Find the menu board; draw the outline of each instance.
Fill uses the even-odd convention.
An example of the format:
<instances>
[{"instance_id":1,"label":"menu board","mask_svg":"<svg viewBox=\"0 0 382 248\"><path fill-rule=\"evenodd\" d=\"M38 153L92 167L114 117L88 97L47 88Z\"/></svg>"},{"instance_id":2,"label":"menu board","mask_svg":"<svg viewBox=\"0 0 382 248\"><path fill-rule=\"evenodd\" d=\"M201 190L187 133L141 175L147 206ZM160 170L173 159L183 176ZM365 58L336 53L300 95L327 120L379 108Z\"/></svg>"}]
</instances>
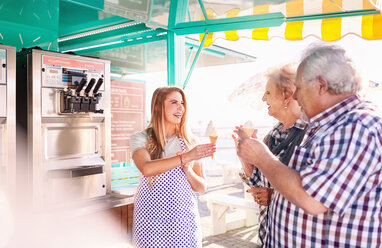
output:
<instances>
[{"instance_id":1,"label":"menu board","mask_svg":"<svg viewBox=\"0 0 382 248\"><path fill-rule=\"evenodd\" d=\"M6 65L6 50L4 49L0 49L0 84L6 84L6 66L2 66L5 65Z\"/></svg>"},{"instance_id":2,"label":"menu board","mask_svg":"<svg viewBox=\"0 0 382 248\"><path fill-rule=\"evenodd\" d=\"M112 163L131 162L131 156L129 148L129 140L131 135L136 132L141 131L145 128L145 84L141 82L135 82L111 80L111 149L112 153L111 155Z\"/></svg>"}]
</instances>

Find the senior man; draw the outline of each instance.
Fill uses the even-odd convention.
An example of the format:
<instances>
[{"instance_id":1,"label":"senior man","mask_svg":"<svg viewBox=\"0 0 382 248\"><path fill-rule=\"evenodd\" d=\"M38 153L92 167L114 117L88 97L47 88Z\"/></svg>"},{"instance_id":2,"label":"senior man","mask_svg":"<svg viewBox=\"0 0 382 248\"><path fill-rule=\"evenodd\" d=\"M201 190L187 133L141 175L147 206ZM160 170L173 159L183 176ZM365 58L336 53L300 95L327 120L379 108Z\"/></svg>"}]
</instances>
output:
<instances>
[{"instance_id":1,"label":"senior man","mask_svg":"<svg viewBox=\"0 0 382 248\"><path fill-rule=\"evenodd\" d=\"M382 120L371 103L361 100L356 93L360 88L361 81L351 61L346 55L344 50L337 46L316 45L308 50L297 71L295 96L309 120L310 129L301 146L296 149L288 167L282 164L259 139L249 137L239 129L238 133L240 140L238 147L238 155L244 160L257 166L268 179L276 190L270 209L269 230L266 242L266 247L382 247L382 144Z\"/></svg>"}]
</instances>

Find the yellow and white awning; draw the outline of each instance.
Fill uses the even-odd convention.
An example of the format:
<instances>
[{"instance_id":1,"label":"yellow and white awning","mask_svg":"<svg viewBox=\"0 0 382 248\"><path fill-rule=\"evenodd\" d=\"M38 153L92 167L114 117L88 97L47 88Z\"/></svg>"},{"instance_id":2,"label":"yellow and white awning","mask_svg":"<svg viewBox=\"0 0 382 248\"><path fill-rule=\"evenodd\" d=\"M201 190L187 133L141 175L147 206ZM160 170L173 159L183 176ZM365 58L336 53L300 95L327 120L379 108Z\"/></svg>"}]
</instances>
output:
<instances>
[{"instance_id":1,"label":"yellow and white awning","mask_svg":"<svg viewBox=\"0 0 382 248\"><path fill-rule=\"evenodd\" d=\"M382 39L382 14L373 15L353 16L337 18L284 22L281 26L248 30L229 31L216 33L209 33L205 42L205 46L212 44L213 40L219 38L224 38L228 40L236 40L242 37L250 38L256 40L269 40L275 37L280 37L289 40L300 40L309 36L313 36L326 41L335 41L348 34L353 34L366 39ZM248 10L233 9L225 13L225 16L217 17L212 9L206 9L207 14L209 19L225 18L281 12L287 19L290 17L301 17L318 14L328 14L347 11L375 9L369 0L294 0L278 5L272 5L268 4L254 7ZM204 34L200 34L200 39L202 39Z\"/></svg>"}]
</instances>

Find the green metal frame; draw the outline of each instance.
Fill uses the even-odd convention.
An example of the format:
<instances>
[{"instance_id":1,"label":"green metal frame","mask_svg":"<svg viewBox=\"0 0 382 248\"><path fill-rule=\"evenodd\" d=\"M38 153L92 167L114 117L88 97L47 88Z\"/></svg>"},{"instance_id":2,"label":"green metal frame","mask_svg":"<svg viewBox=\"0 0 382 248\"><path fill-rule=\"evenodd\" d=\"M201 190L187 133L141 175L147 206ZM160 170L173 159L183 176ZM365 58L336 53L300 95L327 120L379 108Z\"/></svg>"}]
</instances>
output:
<instances>
[{"instance_id":1,"label":"green metal frame","mask_svg":"<svg viewBox=\"0 0 382 248\"><path fill-rule=\"evenodd\" d=\"M189 62L192 55L193 49L194 47L193 46L189 46L189 50L186 62L185 63L185 68L187 68ZM186 41L186 45L187 47L187 43Z\"/></svg>"},{"instance_id":2,"label":"green metal frame","mask_svg":"<svg viewBox=\"0 0 382 248\"><path fill-rule=\"evenodd\" d=\"M168 29L170 30L175 27L176 24L177 26L177 23L183 23L186 19L187 12L188 8L188 0L179 0L175 1L171 1L170 6L169 16L168 25Z\"/></svg>"},{"instance_id":3,"label":"green metal frame","mask_svg":"<svg viewBox=\"0 0 382 248\"><path fill-rule=\"evenodd\" d=\"M61 51L69 51L78 50L82 48L90 47L105 44L132 39L135 39L140 37L155 36L162 33L166 33L167 31L163 29L158 29L154 30L150 28L147 28L145 24L141 23L136 23L132 22L132 25L121 28L116 29L112 29L108 31L92 34L77 38L66 40L65 41L65 37L61 37L61 41L59 41ZM128 21L127 26L131 23Z\"/></svg>"},{"instance_id":4,"label":"green metal frame","mask_svg":"<svg viewBox=\"0 0 382 248\"><path fill-rule=\"evenodd\" d=\"M62 37L90 31L104 28L115 25L126 23L128 20L124 18L118 16L114 16L106 19L98 20L86 23L81 23L77 25L73 25L65 27L64 28L60 26L59 35L59 37Z\"/></svg>"},{"instance_id":5,"label":"green metal frame","mask_svg":"<svg viewBox=\"0 0 382 248\"><path fill-rule=\"evenodd\" d=\"M85 1L87 0L82 1L74 0L60 0L62 1L71 3L79 5L85 7L101 11L104 11L103 6L100 5L98 8L97 6L97 1L93 1L93 4L89 4ZM98 2L101 3L99 0ZM89 2L91 2L90 0Z\"/></svg>"},{"instance_id":6,"label":"green metal frame","mask_svg":"<svg viewBox=\"0 0 382 248\"><path fill-rule=\"evenodd\" d=\"M101 11L101 5L97 4L99 8L94 8L94 6L87 5L81 4L77 1L59 0L59 30L58 37L68 36L99 29L128 22L132 20L103 11ZM43 0L36 0L41 1Z\"/></svg>"},{"instance_id":7,"label":"green metal frame","mask_svg":"<svg viewBox=\"0 0 382 248\"><path fill-rule=\"evenodd\" d=\"M200 45L196 54L190 68L186 78L183 84L183 88L184 90L187 85L192 73L198 59L203 48L207 35L204 35Z\"/></svg>"},{"instance_id":8,"label":"green metal frame","mask_svg":"<svg viewBox=\"0 0 382 248\"><path fill-rule=\"evenodd\" d=\"M204 17L207 22L209 19L207 14L202 0L198 0L200 7L202 11Z\"/></svg>"},{"instance_id":9,"label":"green metal frame","mask_svg":"<svg viewBox=\"0 0 382 248\"><path fill-rule=\"evenodd\" d=\"M167 36L167 85L175 85L182 86L184 78L185 64L185 37L178 37L176 33L175 33L168 29ZM173 27L180 22L184 22L186 19L188 7L188 0L180 1L171 1L169 17L168 24L169 29Z\"/></svg>"},{"instance_id":10,"label":"green metal frame","mask_svg":"<svg viewBox=\"0 0 382 248\"><path fill-rule=\"evenodd\" d=\"M182 86L184 78L185 66L185 46L184 37L178 37L174 32L168 31L167 36L167 79L168 85L176 85L180 87Z\"/></svg>"},{"instance_id":11,"label":"green metal frame","mask_svg":"<svg viewBox=\"0 0 382 248\"><path fill-rule=\"evenodd\" d=\"M202 52L204 53L208 53L215 56L219 57L223 57L228 54L231 55L235 57L256 61L257 58L253 56L248 55L244 53L239 52L222 47L212 44L209 46L204 48ZM186 37L186 46L188 47L192 47L196 48L200 46L200 42L197 40L191 39Z\"/></svg>"},{"instance_id":12,"label":"green metal frame","mask_svg":"<svg viewBox=\"0 0 382 248\"><path fill-rule=\"evenodd\" d=\"M202 53L204 54L208 54L216 57L223 58L226 56L226 53L212 49L208 48L203 48ZM185 44L188 49L192 52L194 48L198 48L197 49L201 46L197 45L197 46L191 43L188 43L187 40ZM186 59L186 68L189 62L190 58L189 57L187 61ZM190 57L192 56L187 56Z\"/></svg>"},{"instance_id":13,"label":"green metal frame","mask_svg":"<svg viewBox=\"0 0 382 248\"><path fill-rule=\"evenodd\" d=\"M280 26L285 20L285 16L281 13L271 13L267 14L264 14L252 16L245 16L229 18L216 19L212 19L208 20L179 23L173 28L168 28L174 32L178 35L184 35L204 33L217 32L235 30L249 29L267 27L276 26Z\"/></svg>"},{"instance_id":14,"label":"green metal frame","mask_svg":"<svg viewBox=\"0 0 382 248\"><path fill-rule=\"evenodd\" d=\"M76 50L75 53L78 54L86 54L105 50L122 47L135 45L164 40L168 37L166 33L160 33L160 34L147 37L136 37L107 44L102 44L92 47L85 48L81 48L81 50ZM67 51L62 51L65 52L69 52Z\"/></svg>"}]
</instances>

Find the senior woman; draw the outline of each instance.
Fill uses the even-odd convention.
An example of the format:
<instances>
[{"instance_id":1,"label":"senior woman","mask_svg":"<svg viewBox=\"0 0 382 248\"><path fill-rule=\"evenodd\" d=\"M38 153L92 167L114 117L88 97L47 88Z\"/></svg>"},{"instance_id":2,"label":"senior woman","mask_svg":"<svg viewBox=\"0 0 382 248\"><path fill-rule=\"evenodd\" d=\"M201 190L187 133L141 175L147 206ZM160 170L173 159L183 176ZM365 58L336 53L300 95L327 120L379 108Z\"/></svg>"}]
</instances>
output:
<instances>
[{"instance_id":1,"label":"senior woman","mask_svg":"<svg viewBox=\"0 0 382 248\"><path fill-rule=\"evenodd\" d=\"M273 154L277 156L281 162L287 165L293 154L295 147L301 143L305 133L307 125L301 120L302 112L297 102L293 97L295 86L294 84L296 72L290 64L270 70L266 75L268 80L262 100L268 105L268 114L279 121L273 129L268 133L264 139L264 143L269 147ZM246 163L242 161L242 166L247 180L252 187L246 192L251 192L256 202L259 204L260 213L259 218L259 245L263 246L267 232L268 222L268 209L273 191L272 187L265 177L254 165ZM254 132L253 137L256 136L256 132Z\"/></svg>"}]
</instances>

